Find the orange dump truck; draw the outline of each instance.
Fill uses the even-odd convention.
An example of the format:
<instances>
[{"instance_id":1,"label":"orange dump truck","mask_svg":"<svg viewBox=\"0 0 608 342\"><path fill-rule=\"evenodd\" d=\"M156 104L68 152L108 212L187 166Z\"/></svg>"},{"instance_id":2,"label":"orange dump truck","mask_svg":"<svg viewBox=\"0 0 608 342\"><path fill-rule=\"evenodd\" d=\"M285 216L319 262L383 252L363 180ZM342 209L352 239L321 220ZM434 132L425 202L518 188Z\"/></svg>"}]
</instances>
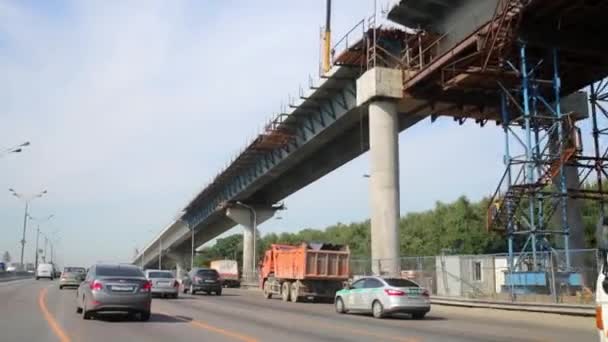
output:
<instances>
[{"instance_id":1,"label":"orange dump truck","mask_svg":"<svg viewBox=\"0 0 608 342\"><path fill-rule=\"evenodd\" d=\"M349 270L350 252L348 246L325 244L304 243L296 246L274 244L265 252L260 282L265 297L269 299L274 295L280 296L284 301L296 302L305 299L329 299L333 300L335 293L343 287L343 283L349 278Z\"/></svg>"}]
</instances>

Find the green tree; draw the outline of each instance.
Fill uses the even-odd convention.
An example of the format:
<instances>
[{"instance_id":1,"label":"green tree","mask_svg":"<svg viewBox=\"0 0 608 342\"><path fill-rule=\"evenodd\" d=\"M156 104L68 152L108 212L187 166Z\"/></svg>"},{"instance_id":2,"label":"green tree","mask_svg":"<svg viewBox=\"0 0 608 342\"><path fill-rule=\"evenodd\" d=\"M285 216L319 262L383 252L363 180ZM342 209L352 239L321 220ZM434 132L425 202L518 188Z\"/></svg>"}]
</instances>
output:
<instances>
[{"instance_id":1,"label":"green tree","mask_svg":"<svg viewBox=\"0 0 608 342\"><path fill-rule=\"evenodd\" d=\"M2 260L6 263L10 263L12 259L10 253L8 251L4 251L6 252L3 255L3 256Z\"/></svg>"}]
</instances>

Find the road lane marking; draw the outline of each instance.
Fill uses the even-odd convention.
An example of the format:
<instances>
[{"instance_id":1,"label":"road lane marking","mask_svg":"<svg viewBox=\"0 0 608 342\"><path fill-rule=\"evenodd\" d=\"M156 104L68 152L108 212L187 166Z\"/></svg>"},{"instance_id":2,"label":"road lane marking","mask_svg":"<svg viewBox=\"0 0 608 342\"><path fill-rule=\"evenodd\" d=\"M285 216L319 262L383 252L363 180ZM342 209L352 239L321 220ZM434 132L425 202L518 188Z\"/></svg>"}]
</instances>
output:
<instances>
[{"instance_id":1,"label":"road lane marking","mask_svg":"<svg viewBox=\"0 0 608 342\"><path fill-rule=\"evenodd\" d=\"M240 341L247 342L259 342L255 338L251 337L235 332L217 327L208 324L201 321L195 320L191 320L185 319L181 317L162 312L157 312L159 313L176 319L190 324L195 327L209 331L235 339Z\"/></svg>"},{"instance_id":2,"label":"road lane marking","mask_svg":"<svg viewBox=\"0 0 608 342\"><path fill-rule=\"evenodd\" d=\"M303 323L314 328L322 327L329 330L338 331L356 336L366 336L385 341L406 342L419 342L423 341L422 338L413 336L407 337L402 337L383 334L359 329L355 329L339 324L329 324L319 320L310 318L296 317L297 312L292 312L283 314L293 316L299 324ZM161 312L157 312L180 320L187 321L179 317ZM246 340L249 341L256 341L254 340ZM189 323L196 322L193 321Z\"/></svg>"},{"instance_id":3,"label":"road lane marking","mask_svg":"<svg viewBox=\"0 0 608 342\"><path fill-rule=\"evenodd\" d=\"M366 330L354 329L341 325L336 325L319 322L315 320L306 319L304 320L308 321L316 326L320 326L334 330L337 330L350 333L356 335L362 335L377 338L383 340L387 340L401 342L419 342L423 340L416 337L405 337L393 336L371 332ZM301 320L298 321L301 323Z\"/></svg>"},{"instance_id":4,"label":"road lane marking","mask_svg":"<svg viewBox=\"0 0 608 342\"><path fill-rule=\"evenodd\" d=\"M54 333L59 339L62 342L71 342L71 340L55 319L48 309L46 305L46 300L48 289L43 287L40 292L38 300L38 304L45 319Z\"/></svg>"}]
</instances>

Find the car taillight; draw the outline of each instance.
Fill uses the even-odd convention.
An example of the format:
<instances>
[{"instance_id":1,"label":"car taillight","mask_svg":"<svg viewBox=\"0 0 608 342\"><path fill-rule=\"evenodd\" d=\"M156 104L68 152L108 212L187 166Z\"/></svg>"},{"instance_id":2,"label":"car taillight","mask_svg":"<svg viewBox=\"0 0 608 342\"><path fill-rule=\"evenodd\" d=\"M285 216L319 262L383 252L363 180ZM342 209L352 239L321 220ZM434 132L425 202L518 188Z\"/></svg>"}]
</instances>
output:
<instances>
[{"instance_id":1,"label":"car taillight","mask_svg":"<svg viewBox=\"0 0 608 342\"><path fill-rule=\"evenodd\" d=\"M178 286L179 288L179 282L176 280L175 279L173 286L177 288Z\"/></svg>"},{"instance_id":2,"label":"car taillight","mask_svg":"<svg viewBox=\"0 0 608 342\"><path fill-rule=\"evenodd\" d=\"M390 296L404 296L405 294L405 292L399 290L389 289L385 289L385 293Z\"/></svg>"},{"instance_id":3,"label":"car taillight","mask_svg":"<svg viewBox=\"0 0 608 342\"><path fill-rule=\"evenodd\" d=\"M103 287L102 283L96 280L90 284L90 289L93 291L100 291L104 288Z\"/></svg>"},{"instance_id":4,"label":"car taillight","mask_svg":"<svg viewBox=\"0 0 608 342\"><path fill-rule=\"evenodd\" d=\"M429 298L430 296L430 292L428 290L424 290L422 294L423 297Z\"/></svg>"},{"instance_id":5,"label":"car taillight","mask_svg":"<svg viewBox=\"0 0 608 342\"><path fill-rule=\"evenodd\" d=\"M597 306L596 309L596 325L597 329L602 330L604 329L603 323L603 319L602 310L601 306Z\"/></svg>"},{"instance_id":6,"label":"car taillight","mask_svg":"<svg viewBox=\"0 0 608 342\"><path fill-rule=\"evenodd\" d=\"M152 287L152 283L151 281L147 281L142 285L141 292L150 292Z\"/></svg>"}]
</instances>

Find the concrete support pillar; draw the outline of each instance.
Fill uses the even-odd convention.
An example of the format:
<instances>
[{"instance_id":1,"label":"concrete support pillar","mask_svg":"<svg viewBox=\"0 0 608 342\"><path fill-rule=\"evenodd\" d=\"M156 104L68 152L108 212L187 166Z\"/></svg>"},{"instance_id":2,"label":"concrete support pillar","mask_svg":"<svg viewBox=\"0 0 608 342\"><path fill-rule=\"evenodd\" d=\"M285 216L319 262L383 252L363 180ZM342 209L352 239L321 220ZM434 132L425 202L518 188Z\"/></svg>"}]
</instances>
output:
<instances>
[{"instance_id":1,"label":"concrete support pillar","mask_svg":"<svg viewBox=\"0 0 608 342\"><path fill-rule=\"evenodd\" d=\"M399 118L397 108L398 101L403 97L402 76L399 70L378 67L368 71L357 80L357 105L368 105L369 111L371 179L370 184L371 228L371 246L372 270L374 274L398 275L400 271L399 230L400 208L399 180L398 135Z\"/></svg>"},{"instance_id":2,"label":"concrete support pillar","mask_svg":"<svg viewBox=\"0 0 608 342\"><path fill-rule=\"evenodd\" d=\"M189 261L190 257L190 254L184 252L184 253L173 251L174 252L169 252L164 255L163 262L163 269L171 269L175 266L176 274L176 278L181 280L188 270ZM168 258L169 264L166 263Z\"/></svg>"},{"instance_id":3,"label":"concrete support pillar","mask_svg":"<svg viewBox=\"0 0 608 342\"><path fill-rule=\"evenodd\" d=\"M185 276L188 271L186 264L184 260L180 260L182 261L176 261L175 265L176 269L176 278L180 280Z\"/></svg>"},{"instance_id":4,"label":"concrete support pillar","mask_svg":"<svg viewBox=\"0 0 608 342\"><path fill-rule=\"evenodd\" d=\"M399 220L400 216L399 197L399 170L398 147L398 118L395 101L387 100L380 100L369 103L370 146L371 176L370 183L371 225L371 245L372 269L375 274L393 274L399 271Z\"/></svg>"},{"instance_id":5,"label":"concrete support pillar","mask_svg":"<svg viewBox=\"0 0 608 342\"><path fill-rule=\"evenodd\" d=\"M247 282L256 282L257 260L259 257L255 251L257 247L255 241L259 239L259 235L254 237L254 230L260 224L271 218L274 214L275 210L271 208L257 207L252 207L255 213L249 208L239 207L234 207L227 210L226 215L235 222L243 226L243 249L242 272L243 279ZM255 217L255 225L254 222L254 215Z\"/></svg>"},{"instance_id":6,"label":"concrete support pillar","mask_svg":"<svg viewBox=\"0 0 608 342\"><path fill-rule=\"evenodd\" d=\"M242 268L242 274L243 278L249 281L253 280L253 276L255 268L253 264L254 253L254 244L253 229L252 225L243 225L243 245Z\"/></svg>"}]
</instances>

